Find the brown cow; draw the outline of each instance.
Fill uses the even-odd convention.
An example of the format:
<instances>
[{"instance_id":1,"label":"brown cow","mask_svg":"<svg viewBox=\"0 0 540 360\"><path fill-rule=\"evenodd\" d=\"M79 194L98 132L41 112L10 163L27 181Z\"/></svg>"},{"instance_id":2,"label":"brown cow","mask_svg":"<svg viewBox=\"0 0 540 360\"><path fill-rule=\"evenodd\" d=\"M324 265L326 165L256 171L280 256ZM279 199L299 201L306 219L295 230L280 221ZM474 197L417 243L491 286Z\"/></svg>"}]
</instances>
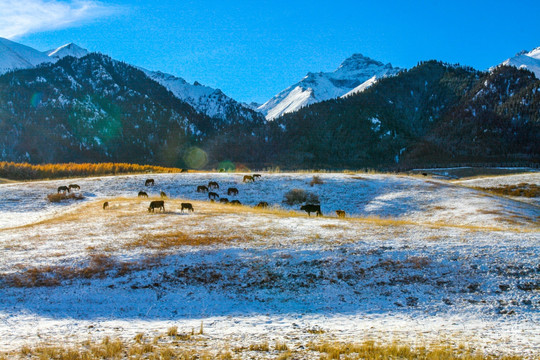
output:
<instances>
[{"instance_id":1,"label":"brown cow","mask_svg":"<svg viewBox=\"0 0 540 360\"><path fill-rule=\"evenodd\" d=\"M65 192L63 193L68 192L69 194L70 190L67 186L60 186L59 188L58 186L57 193L63 192Z\"/></svg>"},{"instance_id":2,"label":"brown cow","mask_svg":"<svg viewBox=\"0 0 540 360\"><path fill-rule=\"evenodd\" d=\"M245 175L243 178L243 182L253 182L255 181L253 176L249 175Z\"/></svg>"},{"instance_id":3,"label":"brown cow","mask_svg":"<svg viewBox=\"0 0 540 360\"><path fill-rule=\"evenodd\" d=\"M164 201L162 200L158 200L160 201L151 201L151 202L148 209L149 212L154 212L155 208L159 209L164 212L165 210L164 205Z\"/></svg>"},{"instance_id":4,"label":"brown cow","mask_svg":"<svg viewBox=\"0 0 540 360\"><path fill-rule=\"evenodd\" d=\"M264 201L262 201L258 203L255 207L260 208L266 208L268 207L268 203Z\"/></svg>"},{"instance_id":5,"label":"brown cow","mask_svg":"<svg viewBox=\"0 0 540 360\"><path fill-rule=\"evenodd\" d=\"M241 202L238 200L233 200L229 202L229 204L234 205L241 205Z\"/></svg>"},{"instance_id":6,"label":"brown cow","mask_svg":"<svg viewBox=\"0 0 540 360\"><path fill-rule=\"evenodd\" d=\"M219 202L222 203L227 203L229 202L228 198L222 198L224 197L220 198Z\"/></svg>"},{"instance_id":7,"label":"brown cow","mask_svg":"<svg viewBox=\"0 0 540 360\"><path fill-rule=\"evenodd\" d=\"M208 194L208 198L210 199L214 199L219 198L219 195L217 193L213 192L209 192Z\"/></svg>"},{"instance_id":8,"label":"brown cow","mask_svg":"<svg viewBox=\"0 0 540 360\"><path fill-rule=\"evenodd\" d=\"M147 179L145 182L145 186L154 186L155 184L155 183L154 179Z\"/></svg>"},{"instance_id":9,"label":"brown cow","mask_svg":"<svg viewBox=\"0 0 540 360\"><path fill-rule=\"evenodd\" d=\"M343 210L336 210L336 213L339 218L345 218L346 214L347 213Z\"/></svg>"},{"instance_id":10,"label":"brown cow","mask_svg":"<svg viewBox=\"0 0 540 360\"><path fill-rule=\"evenodd\" d=\"M143 191L139 191L138 196L139 197L144 197L148 198L148 194L147 193Z\"/></svg>"},{"instance_id":11,"label":"brown cow","mask_svg":"<svg viewBox=\"0 0 540 360\"><path fill-rule=\"evenodd\" d=\"M103 208L104 210L108 208L109 208L109 202L104 202L103 204Z\"/></svg>"},{"instance_id":12,"label":"brown cow","mask_svg":"<svg viewBox=\"0 0 540 360\"><path fill-rule=\"evenodd\" d=\"M214 181L210 181L208 184L208 188L211 189L219 189L219 185L218 183Z\"/></svg>"},{"instance_id":13,"label":"brown cow","mask_svg":"<svg viewBox=\"0 0 540 360\"><path fill-rule=\"evenodd\" d=\"M239 192L237 188L231 188L233 187L229 188L228 187L227 194L228 195L236 195L234 196L238 195L238 191Z\"/></svg>"},{"instance_id":14,"label":"brown cow","mask_svg":"<svg viewBox=\"0 0 540 360\"><path fill-rule=\"evenodd\" d=\"M261 178L261 174L253 174L252 176L254 180L256 179L260 179Z\"/></svg>"},{"instance_id":15,"label":"brown cow","mask_svg":"<svg viewBox=\"0 0 540 360\"><path fill-rule=\"evenodd\" d=\"M199 192L208 192L208 188L206 186L202 185L198 186L196 191Z\"/></svg>"},{"instance_id":16,"label":"brown cow","mask_svg":"<svg viewBox=\"0 0 540 360\"><path fill-rule=\"evenodd\" d=\"M76 184L69 184L68 188L71 190L72 189L80 190L80 186Z\"/></svg>"},{"instance_id":17,"label":"brown cow","mask_svg":"<svg viewBox=\"0 0 540 360\"><path fill-rule=\"evenodd\" d=\"M189 211L194 212L194 211L193 207L191 203L181 203L181 212L183 212L186 208L189 213Z\"/></svg>"}]
</instances>

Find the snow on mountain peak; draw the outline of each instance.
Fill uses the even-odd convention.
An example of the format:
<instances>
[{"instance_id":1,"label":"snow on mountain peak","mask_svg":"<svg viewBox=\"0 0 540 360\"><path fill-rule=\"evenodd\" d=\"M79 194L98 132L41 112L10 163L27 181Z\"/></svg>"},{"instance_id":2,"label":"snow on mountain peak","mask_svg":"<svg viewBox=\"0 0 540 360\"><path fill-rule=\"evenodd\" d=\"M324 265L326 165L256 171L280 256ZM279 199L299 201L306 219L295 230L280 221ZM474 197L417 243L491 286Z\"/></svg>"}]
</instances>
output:
<instances>
[{"instance_id":1,"label":"snow on mountain peak","mask_svg":"<svg viewBox=\"0 0 540 360\"><path fill-rule=\"evenodd\" d=\"M13 70L19 69L32 68L42 63L53 62L53 60L41 52L32 48L12 41L4 38L0 38L0 74Z\"/></svg>"},{"instance_id":2,"label":"snow on mountain peak","mask_svg":"<svg viewBox=\"0 0 540 360\"><path fill-rule=\"evenodd\" d=\"M540 47L538 47L529 52L525 51L520 52L515 56L508 59L501 63L501 65L514 66L514 67L526 69L534 73L536 77L540 79ZM489 69L492 70L493 68Z\"/></svg>"},{"instance_id":3,"label":"snow on mountain peak","mask_svg":"<svg viewBox=\"0 0 540 360\"><path fill-rule=\"evenodd\" d=\"M340 97L347 96L360 92L364 90L376 82L379 78L396 74L401 70L390 65L374 60L359 53L357 53L344 60L341 64L335 71L326 73L322 72L316 73L309 72L301 81L287 88L259 107L258 110L264 114L269 121L287 113L296 111L305 106L318 102Z\"/></svg>"},{"instance_id":4,"label":"snow on mountain peak","mask_svg":"<svg viewBox=\"0 0 540 360\"><path fill-rule=\"evenodd\" d=\"M231 114L239 114L244 117L253 120L253 114L252 109L237 102L223 93L220 89L216 89L203 85L196 81L192 84L179 77L158 71L151 71L141 68L140 69L149 77L159 83L173 93L179 99L189 104L198 111L212 117L228 121Z\"/></svg>"},{"instance_id":5,"label":"snow on mountain peak","mask_svg":"<svg viewBox=\"0 0 540 360\"><path fill-rule=\"evenodd\" d=\"M72 56L78 58L88 55L88 50L85 49L73 43L68 43L56 49L52 50L46 52L49 57L57 59L60 59L66 56Z\"/></svg>"}]
</instances>

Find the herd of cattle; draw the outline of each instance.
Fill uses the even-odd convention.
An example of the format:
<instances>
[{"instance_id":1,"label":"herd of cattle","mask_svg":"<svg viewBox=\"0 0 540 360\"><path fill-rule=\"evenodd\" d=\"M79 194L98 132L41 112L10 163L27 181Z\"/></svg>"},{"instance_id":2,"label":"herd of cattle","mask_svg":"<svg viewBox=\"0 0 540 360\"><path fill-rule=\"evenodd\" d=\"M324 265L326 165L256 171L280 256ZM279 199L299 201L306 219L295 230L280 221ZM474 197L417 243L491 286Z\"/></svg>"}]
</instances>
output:
<instances>
[{"instance_id":1,"label":"herd of cattle","mask_svg":"<svg viewBox=\"0 0 540 360\"><path fill-rule=\"evenodd\" d=\"M195 192L202 193L207 193L208 197L211 202L215 202L218 198L219 202L224 204L241 205L240 200L230 200L225 197L221 197L216 191L220 189L219 184L215 181L211 181L206 185L198 185ZM300 210L307 212L309 217L314 212L318 217L323 215L319 204L307 204L300 207ZM156 210L165 212L165 205L164 200L155 200L150 202L148 209L149 212L154 212ZM80 190L80 186L76 184L71 184L67 186L61 186L57 188L58 193L62 192L66 193L72 190ZM243 182L255 182L255 180L262 178L260 174L255 174L251 175L245 175L243 178ZM194 210L192 203L181 203L181 213L185 210L193 212ZM229 187L226 192L228 196L238 196L239 190L234 187ZM254 207L259 208L266 208L270 205L265 201L261 201ZM147 187L155 186L155 179L147 179L144 185ZM144 191L138 191L138 198L148 198L148 193ZM346 214L344 210L336 210L337 217L344 218ZM162 199L167 198L166 192L160 190L160 196ZM109 208L109 202L107 201L103 203L103 210Z\"/></svg>"}]
</instances>

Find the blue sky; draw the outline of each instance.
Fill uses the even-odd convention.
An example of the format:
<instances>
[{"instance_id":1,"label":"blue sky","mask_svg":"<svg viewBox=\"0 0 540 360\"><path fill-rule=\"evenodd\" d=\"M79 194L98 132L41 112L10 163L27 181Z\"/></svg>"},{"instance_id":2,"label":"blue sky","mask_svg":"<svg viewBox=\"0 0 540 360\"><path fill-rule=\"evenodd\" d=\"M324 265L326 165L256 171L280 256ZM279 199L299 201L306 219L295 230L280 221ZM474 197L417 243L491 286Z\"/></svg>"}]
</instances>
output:
<instances>
[{"instance_id":1,"label":"blue sky","mask_svg":"<svg viewBox=\"0 0 540 360\"><path fill-rule=\"evenodd\" d=\"M332 71L350 54L359 53L401 67L411 67L421 60L435 59L472 66L483 70L504 60L521 50L540 46L540 1L521 1L512 3L508 1L358 1L346 0L320 1L266 1L162 0L158 1L124 0L101 1L81 0L0 0L0 35L44 51L72 41L92 51L98 51L120 60L150 69L167 72L220 89L237 100L264 102L278 92L302 78L307 72Z\"/></svg>"}]
</instances>

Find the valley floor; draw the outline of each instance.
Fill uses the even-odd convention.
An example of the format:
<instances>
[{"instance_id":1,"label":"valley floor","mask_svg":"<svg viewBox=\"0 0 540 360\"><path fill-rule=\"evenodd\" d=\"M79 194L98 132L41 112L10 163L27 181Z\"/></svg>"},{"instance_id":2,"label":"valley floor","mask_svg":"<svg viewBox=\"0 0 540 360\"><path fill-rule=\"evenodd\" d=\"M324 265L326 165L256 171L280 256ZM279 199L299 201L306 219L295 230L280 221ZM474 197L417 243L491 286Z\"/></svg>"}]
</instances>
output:
<instances>
[{"instance_id":1,"label":"valley floor","mask_svg":"<svg viewBox=\"0 0 540 360\"><path fill-rule=\"evenodd\" d=\"M444 344L468 346L483 354L516 354L532 358L540 354L540 209L537 204L489 194L458 184L427 178L384 175L320 174L323 184L309 186L312 174L264 174L261 180L251 184L242 184L240 174L155 174L156 187L150 190L151 199L137 199L146 175L77 179L86 200L54 205L44 199L60 185L59 181L0 184L0 196L4 202L0 209L0 352L40 343L76 344L88 339L99 341L106 336L132 341L140 332L152 338L177 325L180 333L204 332L185 345L211 352L226 348L247 349L251 344L283 342L291 349L305 349L310 343L327 341L388 343L396 340L414 346ZM285 191L298 187L318 194L325 217L309 217L281 203ZM194 192L196 187L211 180L219 181L221 197L232 186L239 188L238 199L248 207L205 202L206 195ZM160 189L166 192L165 212L148 213L147 206ZM238 357L276 358L274 353L239 352ZM539 184L540 175L533 172L518 181ZM180 212L181 202L192 202L195 212ZM258 201L269 201L270 209L253 209ZM336 218L333 210L346 209L347 219ZM109 201L110 209L102 210L103 201Z\"/></svg>"}]
</instances>

